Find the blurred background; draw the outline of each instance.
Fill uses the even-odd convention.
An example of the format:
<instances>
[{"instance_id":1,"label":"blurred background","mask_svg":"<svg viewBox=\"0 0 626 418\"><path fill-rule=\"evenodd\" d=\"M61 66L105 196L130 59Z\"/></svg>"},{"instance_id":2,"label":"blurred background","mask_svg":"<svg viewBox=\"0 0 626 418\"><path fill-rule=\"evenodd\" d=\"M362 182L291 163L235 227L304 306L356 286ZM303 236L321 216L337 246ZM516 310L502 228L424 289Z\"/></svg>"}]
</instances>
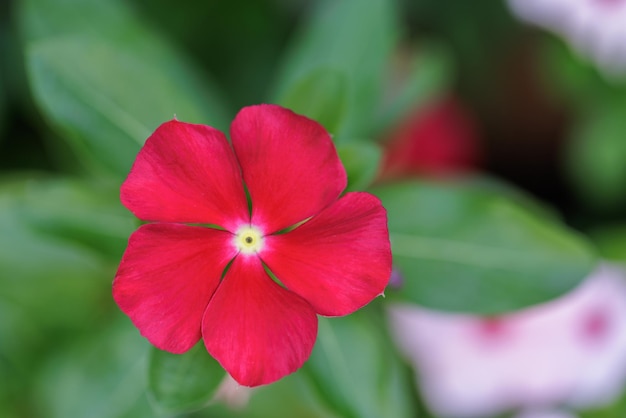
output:
<instances>
[{"instance_id":1,"label":"blurred background","mask_svg":"<svg viewBox=\"0 0 626 418\"><path fill-rule=\"evenodd\" d=\"M235 0L230 2L185 0L175 3L162 0L6 0L0 3L0 417L149 417L153 416L242 417L559 417L620 418L626 415L626 275L621 264L626 260L626 2L591 0L498 1L372 0ZM161 123L175 116L181 121L208 124L225 132L240 107L265 102L280 104L319 121L330 131L348 173L350 190L367 190L381 197L388 211L395 270L386 296L348 318L322 319L315 352L302 370L273 385L253 390L234 386L201 348L176 357L153 350L115 305L110 294L111 283L128 238L139 222L119 203L119 188L144 140ZM587 340L571 337L583 329Z\"/></svg>"}]
</instances>

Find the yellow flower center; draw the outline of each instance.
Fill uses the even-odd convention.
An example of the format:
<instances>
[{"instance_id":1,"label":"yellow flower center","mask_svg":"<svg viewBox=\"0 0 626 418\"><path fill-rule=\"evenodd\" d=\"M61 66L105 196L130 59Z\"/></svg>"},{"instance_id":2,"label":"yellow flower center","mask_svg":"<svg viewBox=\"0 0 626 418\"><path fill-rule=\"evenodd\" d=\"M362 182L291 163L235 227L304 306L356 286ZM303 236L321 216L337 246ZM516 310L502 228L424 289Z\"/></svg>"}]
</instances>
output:
<instances>
[{"instance_id":1,"label":"yellow flower center","mask_svg":"<svg viewBox=\"0 0 626 418\"><path fill-rule=\"evenodd\" d=\"M238 251L243 254L251 254L258 253L262 249L263 245L263 238L262 234L260 230L253 226L245 226L240 228L236 234L235 233L234 244Z\"/></svg>"}]
</instances>

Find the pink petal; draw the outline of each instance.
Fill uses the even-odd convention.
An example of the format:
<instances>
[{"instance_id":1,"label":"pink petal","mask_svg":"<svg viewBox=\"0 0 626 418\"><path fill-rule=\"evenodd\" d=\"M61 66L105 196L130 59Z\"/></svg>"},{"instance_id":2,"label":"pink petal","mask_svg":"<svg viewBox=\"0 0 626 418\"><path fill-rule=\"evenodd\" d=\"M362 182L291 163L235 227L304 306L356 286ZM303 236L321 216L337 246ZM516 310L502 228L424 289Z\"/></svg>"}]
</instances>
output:
<instances>
[{"instance_id":1,"label":"pink petal","mask_svg":"<svg viewBox=\"0 0 626 418\"><path fill-rule=\"evenodd\" d=\"M317 213L335 200L345 188L347 183L346 174L329 135L321 125L314 121L275 105L259 105L244 108L239 112L231 126L231 137L234 149L243 171L243 176L252 200L252 223L260 228L266 233L272 233L293 225Z\"/></svg>"},{"instance_id":2,"label":"pink petal","mask_svg":"<svg viewBox=\"0 0 626 418\"><path fill-rule=\"evenodd\" d=\"M174 353L184 353L200 340L202 316L227 264L236 254L236 248L231 244L232 234L220 230L171 224L150 224L141 226L131 237L113 284L113 297L122 311L127 314L138 329L156 347Z\"/></svg>"},{"instance_id":3,"label":"pink petal","mask_svg":"<svg viewBox=\"0 0 626 418\"><path fill-rule=\"evenodd\" d=\"M142 220L169 222L216 224L233 231L242 223L249 223L248 207L239 166L232 149L222 133L208 126L184 123L173 120L161 125L148 139L139 153L128 177L122 186L121 197L123 204Z\"/></svg>"},{"instance_id":4,"label":"pink petal","mask_svg":"<svg viewBox=\"0 0 626 418\"><path fill-rule=\"evenodd\" d=\"M310 355L316 338L317 330L317 317L311 306L301 298L279 286L267 275L261 262L258 257L239 255L233 262L206 310L202 325L202 333L207 350L238 383L247 386L256 386L271 383L297 370Z\"/></svg>"},{"instance_id":5,"label":"pink petal","mask_svg":"<svg viewBox=\"0 0 626 418\"><path fill-rule=\"evenodd\" d=\"M299 227L287 233L265 237L265 247L260 255L268 267L287 288L296 293L312 304L317 313L329 316L336 316L348 314L360 308L382 293L391 275L391 255L386 213L378 198L367 193L349 193L335 203Z\"/></svg>"}]
</instances>

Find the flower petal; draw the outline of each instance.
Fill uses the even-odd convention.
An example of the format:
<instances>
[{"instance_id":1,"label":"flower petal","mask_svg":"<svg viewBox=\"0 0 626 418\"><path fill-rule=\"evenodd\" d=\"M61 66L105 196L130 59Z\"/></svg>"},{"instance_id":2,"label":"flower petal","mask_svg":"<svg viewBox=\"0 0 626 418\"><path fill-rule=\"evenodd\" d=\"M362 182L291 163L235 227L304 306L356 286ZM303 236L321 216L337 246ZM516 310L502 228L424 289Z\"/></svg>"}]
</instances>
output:
<instances>
[{"instance_id":1,"label":"flower petal","mask_svg":"<svg viewBox=\"0 0 626 418\"><path fill-rule=\"evenodd\" d=\"M348 314L360 308L382 293L391 275L391 254L386 213L378 198L368 193L348 193L335 203L307 222L290 232L265 237L265 247L260 255L269 268L288 289L296 293L312 304L317 313L329 316L336 316Z\"/></svg>"},{"instance_id":2,"label":"flower petal","mask_svg":"<svg viewBox=\"0 0 626 418\"><path fill-rule=\"evenodd\" d=\"M183 353L192 347L199 339L203 314L227 264L236 254L236 248L231 244L232 234L220 230L171 224L150 224L142 226L131 235L128 247L124 255L113 284L113 297L122 311L127 314L138 329L156 347L174 353Z\"/></svg>"},{"instance_id":3,"label":"flower petal","mask_svg":"<svg viewBox=\"0 0 626 418\"><path fill-rule=\"evenodd\" d=\"M232 231L243 222L249 223L248 207L239 166L233 151L222 133L208 126L191 124L172 120L161 125L148 139L139 153L128 177L122 186L121 197L123 204L142 220L188 223L204 223L217 224Z\"/></svg>"},{"instance_id":4,"label":"flower petal","mask_svg":"<svg viewBox=\"0 0 626 418\"><path fill-rule=\"evenodd\" d=\"M271 383L295 371L302 366L311 353L317 335L317 317L311 306L298 296L282 288L269 277L258 257L239 255L233 262L208 306L202 324L202 334L207 350L238 383L247 386L255 386Z\"/></svg>"},{"instance_id":5,"label":"flower petal","mask_svg":"<svg viewBox=\"0 0 626 418\"><path fill-rule=\"evenodd\" d=\"M272 233L293 225L317 213L335 200L345 188L347 183L346 174L329 135L321 125L314 121L275 105L260 105L243 108L237 115L231 126L231 137L234 149L243 171L243 176L252 200L252 223L262 229L266 233Z\"/></svg>"}]
</instances>

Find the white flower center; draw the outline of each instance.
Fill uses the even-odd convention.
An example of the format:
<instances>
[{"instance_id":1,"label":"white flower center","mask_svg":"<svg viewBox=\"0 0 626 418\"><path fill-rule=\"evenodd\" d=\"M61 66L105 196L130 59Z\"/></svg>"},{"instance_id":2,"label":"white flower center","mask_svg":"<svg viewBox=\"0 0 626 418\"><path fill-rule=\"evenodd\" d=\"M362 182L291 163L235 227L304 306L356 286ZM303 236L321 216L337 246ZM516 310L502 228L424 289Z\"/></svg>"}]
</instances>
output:
<instances>
[{"instance_id":1,"label":"white flower center","mask_svg":"<svg viewBox=\"0 0 626 418\"><path fill-rule=\"evenodd\" d=\"M240 253L249 255L251 254L258 253L262 249L263 245L263 237L261 231L257 228L253 226L244 226L239 229L235 235L234 240L234 244L237 249Z\"/></svg>"}]
</instances>

